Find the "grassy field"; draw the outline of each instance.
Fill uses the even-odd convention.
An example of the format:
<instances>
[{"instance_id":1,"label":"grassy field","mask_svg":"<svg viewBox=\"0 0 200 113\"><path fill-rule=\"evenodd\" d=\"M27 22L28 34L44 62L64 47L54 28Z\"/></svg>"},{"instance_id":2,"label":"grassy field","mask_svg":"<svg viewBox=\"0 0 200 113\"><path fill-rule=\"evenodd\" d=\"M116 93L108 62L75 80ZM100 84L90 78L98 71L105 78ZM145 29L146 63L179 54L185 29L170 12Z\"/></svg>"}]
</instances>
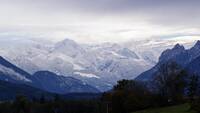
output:
<instances>
[{"instance_id":1,"label":"grassy field","mask_svg":"<svg viewBox=\"0 0 200 113\"><path fill-rule=\"evenodd\" d=\"M190 110L189 111L190 107L189 104L182 104L184 105L179 105L170 107L166 107L157 109L151 109L142 111L134 112L132 113L197 113L195 112L194 112Z\"/></svg>"}]
</instances>

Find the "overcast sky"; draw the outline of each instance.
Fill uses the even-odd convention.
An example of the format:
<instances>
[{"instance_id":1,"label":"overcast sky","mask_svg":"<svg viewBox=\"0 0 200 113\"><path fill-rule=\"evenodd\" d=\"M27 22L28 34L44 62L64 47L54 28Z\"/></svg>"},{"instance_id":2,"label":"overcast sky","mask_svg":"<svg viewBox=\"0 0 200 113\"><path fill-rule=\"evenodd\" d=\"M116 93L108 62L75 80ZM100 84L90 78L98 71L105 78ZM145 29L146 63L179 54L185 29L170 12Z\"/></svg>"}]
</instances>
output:
<instances>
[{"instance_id":1,"label":"overcast sky","mask_svg":"<svg viewBox=\"0 0 200 113\"><path fill-rule=\"evenodd\" d=\"M175 37L187 37L191 39L197 39L198 35L200 37L200 0L0 0L0 38L20 37L25 38L42 38L57 41L68 38L84 43L116 42L122 42L130 40L134 40L153 39L157 38L162 39L167 39Z\"/></svg>"}]
</instances>

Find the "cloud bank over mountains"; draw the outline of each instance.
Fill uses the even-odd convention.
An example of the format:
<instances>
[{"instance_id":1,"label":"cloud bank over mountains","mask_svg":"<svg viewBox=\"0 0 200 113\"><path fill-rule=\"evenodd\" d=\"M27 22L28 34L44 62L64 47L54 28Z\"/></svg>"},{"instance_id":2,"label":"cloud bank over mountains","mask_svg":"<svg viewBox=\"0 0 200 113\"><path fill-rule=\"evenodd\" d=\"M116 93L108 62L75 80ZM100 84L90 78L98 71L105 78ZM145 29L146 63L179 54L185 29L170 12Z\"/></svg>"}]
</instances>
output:
<instances>
[{"instance_id":1,"label":"cloud bank over mountains","mask_svg":"<svg viewBox=\"0 0 200 113\"><path fill-rule=\"evenodd\" d=\"M91 43L114 42L118 43L130 40L142 40L159 38L164 39L174 37L188 37L191 39L200 36L199 29L200 31L199 15L200 7L199 9L200 2L197 0L149 0L88 0L42 0L44 1L38 0L33 1L31 0L1 0L0 3L0 38L11 38L15 37L30 38L47 39L53 41L58 41L69 38L82 43Z\"/></svg>"}]
</instances>

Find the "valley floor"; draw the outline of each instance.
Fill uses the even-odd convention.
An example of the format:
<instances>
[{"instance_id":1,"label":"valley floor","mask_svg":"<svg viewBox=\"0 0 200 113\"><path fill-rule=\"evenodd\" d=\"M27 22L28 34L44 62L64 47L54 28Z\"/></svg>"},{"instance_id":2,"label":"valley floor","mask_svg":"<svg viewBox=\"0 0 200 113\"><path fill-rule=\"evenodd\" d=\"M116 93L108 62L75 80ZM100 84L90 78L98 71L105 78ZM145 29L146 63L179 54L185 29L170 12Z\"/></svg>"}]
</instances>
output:
<instances>
[{"instance_id":1,"label":"valley floor","mask_svg":"<svg viewBox=\"0 0 200 113\"><path fill-rule=\"evenodd\" d=\"M161 108L153 109L146 110L135 112L132 113L197 113L195 112L190 110L190 105L188 104L184 104L175 106Z\"/></svg>"}]
</instances>

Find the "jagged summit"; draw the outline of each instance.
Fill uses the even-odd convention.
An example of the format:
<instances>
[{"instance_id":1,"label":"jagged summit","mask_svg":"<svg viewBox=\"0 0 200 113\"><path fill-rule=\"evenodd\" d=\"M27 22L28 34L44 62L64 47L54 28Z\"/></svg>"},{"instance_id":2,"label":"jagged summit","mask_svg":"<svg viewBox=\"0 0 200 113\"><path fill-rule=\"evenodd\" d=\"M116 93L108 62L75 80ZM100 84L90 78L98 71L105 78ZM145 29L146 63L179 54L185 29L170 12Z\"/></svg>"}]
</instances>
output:
<instances>
[{"instance_id":1,"label":"jagged summit","mask_svg":"<svg viewBox=\"0 0 200 113\"><path fill-rule=\"evenodd\" d=\"M179 43L175 45L173 49L177 49L184 50L185 49L183 45L180 45Z\"/></svg>"},{"instance_id":2,"label":"jagged summit","mask_svg":"<svg viewBox=\"0 0 200 113\"><path fill-rule=\"evenodd\" d=\"M200 40L198 40L194 46L196 48L200 48Z\"/></svg>"},{"instance_id":3,"label":"jagged summit","mask_svg":"<svg viewBox=\"0 0 200 113\"><path fill-rule=\"evenodd\" d=\"M184 47L179 44L176 44L173 49L169 49L163 52L161 56L159 61L156 66L155 66L149 70L143 73L136 78L138 80L143 80L141 81L148 80L146 81L151 80L155 77L156 73L159 73L159 68L163 65L161 64L165 64L169 62L175 62L180 66L185 69L187 70L185 71L191 72L190 74L192 75L193 72L195 72L200 75L200 68L199 64L200 56L200 41L197 41L195 45L190 49L184 49Z\"/></svg>"},{"instance_id":4,"label":"jagged summit","mask_svg":"<svg viewBox=\"0 0 200 113\"><path fill-rule=\"evenodd\" d=\"M184 46L179 44L176 44L172 49L168 49L163 52L159 58L160 63L161 62L164 62L170 59L179 54L184 52L185 50Z\"/></svg>"}]
</instances>

